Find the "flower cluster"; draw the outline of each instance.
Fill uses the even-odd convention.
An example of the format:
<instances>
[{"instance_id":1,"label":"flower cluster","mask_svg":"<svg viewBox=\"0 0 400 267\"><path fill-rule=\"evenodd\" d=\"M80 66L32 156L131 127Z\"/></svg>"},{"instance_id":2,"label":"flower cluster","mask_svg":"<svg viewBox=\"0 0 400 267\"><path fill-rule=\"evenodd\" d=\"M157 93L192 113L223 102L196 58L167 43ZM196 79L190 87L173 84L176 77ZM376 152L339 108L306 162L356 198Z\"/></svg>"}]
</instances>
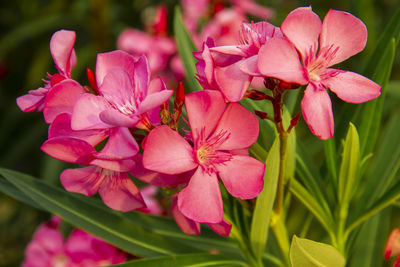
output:
<instances>
[{"instance_id":1,"label":"flower cluster","mask_svg":"<svg viewBox=\"0 0 400 267\"><path fill-rule=\"evenodd\" d=\"M330 98L325 88L329 88L345 101L359 103L376 98L380 93L380 86L358 74L328 67L336 64L361 51L365 45L367 34L364 24L357 18L345 12L330 10L322 23L317 15L309 7L295 9L285 20L280 28L267 22L243 23L239 32L240 43L219 46L210 38L202 45L202 50L193 54L197 59L197 77L204 90L185 95L183 84L178 85L172 100L173 90L168 89L161 78L155 78L152 72L157 67L144 55L132 55L120 50L98 54L95 73L88 69L87 73L89 86L83 86L71 78L71 70L76 63L74 48L75 32L63 30L54 33L50 43L50 49L59 73L48 76L45 86L17 99L18 106L25 112L36 110L42 111L46 122L50 124L47 141L42 145L42 151L61 161L79 164L81 168L63 170L60 183L69 191L90 196L98 192L106 205L119 211L145 210L146 204L138 187L134 184L129 175L155 186L165 189L174 189L174 193L170 194L171 212L184 233L200 234L200 223L206 223L216 232L222 235L229 235L231 226L224 216L220 182L232 196L242 199L253 199L263 190L265 165L249 155L248 149L257 141L259 131L258 118L238 103L244 97L272 100L275 110L275 123L281 123L281 95L284 90L296 88L301 85L307 85L302 102L303 115L312 132L323 140L333 136L333 119ZM262 92L248 95L247 91L255 77L264 80L267 88L273 90L273 97ZM242 8L255 6L251 1L247 1ZM295 126L298 116L292 122L291 127ZM157 24L157 30L166 28ZM180 119L183 112L187 118Z\"/></svg>"},{"instance_id":2,"label":"flower cluster","mask_svg":"<svg viewBox=\"0 0 400 267\"><path fill-rule=\"evenodd\" d=\"M67 267L86 266L91 267L108 266L125 262L127 255L115 247L79 229L74 229L66 240L59 229L60 219L54 216L50 221L39 226L35 232L32 240L27 247L25 253L25 259L21 266L26 267L43 267L62 266Z\"/></svg>"}]
</instances>

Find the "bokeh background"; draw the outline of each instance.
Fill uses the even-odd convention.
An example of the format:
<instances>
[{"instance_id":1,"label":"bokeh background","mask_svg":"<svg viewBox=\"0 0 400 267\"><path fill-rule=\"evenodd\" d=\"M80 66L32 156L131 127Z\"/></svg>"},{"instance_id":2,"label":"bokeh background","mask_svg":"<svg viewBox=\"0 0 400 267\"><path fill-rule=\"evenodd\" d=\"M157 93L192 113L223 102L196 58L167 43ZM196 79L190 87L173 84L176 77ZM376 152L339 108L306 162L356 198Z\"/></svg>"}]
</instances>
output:
<instances>
[{"instance_id":1,"label":"bokeh background","mask_svg":"<svg viewBox=\"0 0 400 267\"><path fill-rule=\"evenodd\" d=\"M163 1L129 0L59 0L55 1L45 0L19 0L7 1L1 0L0 5L0 166L31 174L55 185L59 185L59 175L66 165L47 156L40 149L41 144L46 140L47 128L40 113L23 113L17 107L15 99L28 91L43 85L41 79L45 77L47 72L52 73L56 71L49 49L49 42L53 33L60 29L76 30L77 38L75 46L78 62L72 73L72 77L86 85L85 68L95 69L96 54L116 49L116 41L120 33L128 26L143 30L145 25L154 15L156 6L162 2L169 10L169 21L172 21L174 6L179 4L178 0ZM314 11L323 17L330 8L348 11L360 18L368 26L369 36L366 50L344 64L344 69L360 72L372 51L379 36L395 11L400 5L398 0L347 0L325 1L263 0L257 2L275 10L276 16L270 21L278 26L290 11L299 6L312 5ZM0 266L18 266L22 260L25 247L38 224L49 219L50 215L23 204L0 193ZM387 98L383 125L394 111L398 112L400 100L400 59L397 53ZM335 104L335 111L340 109L341 102ZM396 218L392 222L394 226L400 223ZM170 26L169 34L173 34Z\"/></svg>"}]
</instances>

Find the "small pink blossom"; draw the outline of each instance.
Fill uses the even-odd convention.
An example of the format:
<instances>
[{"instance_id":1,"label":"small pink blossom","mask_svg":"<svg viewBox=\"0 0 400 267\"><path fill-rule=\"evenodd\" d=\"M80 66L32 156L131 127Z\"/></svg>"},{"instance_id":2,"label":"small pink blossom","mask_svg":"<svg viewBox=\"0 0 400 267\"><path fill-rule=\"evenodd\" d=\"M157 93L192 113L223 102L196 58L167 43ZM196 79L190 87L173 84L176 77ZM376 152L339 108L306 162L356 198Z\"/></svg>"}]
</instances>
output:
<instances>
[{"instance_id":1,"label":"small pink blossom","mask_svg":"<svg viewBox=\"0 0 400 267\"><path fill-rule=\"evenodd\" d=\"M99 152L96 151L91 143L81 139L76 135L52 137L43 144L41 148L44 152L56 159L72 163L76 163L86 167L78 169L67 169L62 172L61 177L61 182L66 190L79 193L90 196L98 192L102 198L105 204L114 209L124 211L142 208L146 206L140 193L139 190L129 177L127 172L135 167L135 162L133 158L137 153L139 149L136 142L127 128L121 127L117 127L110 130L110 136L104 148ZM98 142L98 136L92 136L88 134L85 139L94 143ZM56 129L52 129L52 132L61 132Z\"/></svg>"},{"instance_id":2,"label":"small pink blossom","mask_svg":"<svg viewBox=\"0 0 400 267\"><path fill-rule=\"evenodd\" d=\"M205 46L203 50L203 55L206 51L208 53L202 56L206 63L205 73L210 77L214 77L216 84L227 100L233 102L237 102L242 99L254 76L260 76L260 73L255 68L260 48L271 39L282 36L281 31L276 27L266 22L260 22L258 23L243 23L240 32L241 44L237 45L210 47Z\"/></svg>"},{"instance_id":3,"label":"small pink blossom","mask_svg":"<svg viewBox=\"0 0 400 267\"><path fill-rule=\"evenodd\" d=\"M276 78L288 82L304 85L308 85L301 103L302 110L305 120L313 134L324 140L333 137L334 123L330 98L325 88L328 88L344 101L352 103L361 103L374 99L380 95L381 87L372 81L356 73L328 67L341 62L363 50L367 40L367 29L361 20L346 12L330 10L322 23L318 15L311 11L311 7L303 7L292 11L282 23L281 29L286 38L274 38L264 44L259 50L258 61L253 63L252 68L258 67L259 72L264 76Z\"/></svg>"},{"instance_id":4,"label":"small pink blossom","mask_svg":"<svg viewBox=\"0 0 400 267\"><path fill-rule=\"evenodd\" d=\"M31 91L26 95L17 98L17 103L20 109L25 112L30 112L36 110L40 112L43 110L47 101L47 96L54 86L63 80L71 78L71 71L76 63L76 55L73 48L76 36L74 31L60 30L53 34L50 43L50 50L58 71L59 73L52 75L48 75L48 80L45 81L45 86ZM74 87L72 95L75 96L76 92ZM49 119L45 119L48 123Z\"/></svg>"},{"instance_id":5,"label":"small pink blossom","mask_svg":"<svg viewBox=\"0 0 400 267\"><path fill-rule=\"evenodd\" d=\"M259 128L257 117L237 103L232 103L227 107L221 94L217 91L204 90L192 93L186 96L185 103L193 142L193 146L177 133L167 126L160 126L151 131L147 138L143 155L143 164L145 168L158 172L171 175L184 173L193 169L194 173L188 184L178 195L178 207L184 216L194 221L202 223L221 223L223 211L221 194L219 189L218 178L222 180L227 189L233 196L245 199L254 198L260 193L263 187L264 167L263 163L246 155L235 153L237 149L243 150L251 146L257 140Z\"/></svg>"},{"instance_id":6,"label":"small pink blossom","mask_svg":"<svg viewBox=\"0 0 400 267\"><path fill-rule=\"evenodd\" d=\"M65 241L58 229L58 224L49 222L39 226L34 234L32 241L28 245L25 252L25 259L21 266L26 267L52 267L56 266L71 267L83 266L88 267L107 266L113 264L123 263L126 258L126 254L120 251L115 247L79 229L75 229Z\"/></svg>"},{"instance_id":7,"label":"small pink blossom","mask_svg":"<svg viewBox=\"0 0 400 267\"><path fill-rule=\"evenodd\" d=\"M163 103L167 101L172 94L172 90L167 90L163 82L160 83L160 88L153 88L149 86L151 73L149 67L146 57L142 55L136 63L132 56L122 51L114 51L107 53L99 54L97 60L96 73L96 77L98 88L100 95L86 94L81 95L75 104L72 115L72 129L77 130L106 129L116 127L126 127L130 128L136 126L143 120L148 120L147 113L157 108Z\"/></svg>"}]
</instances>

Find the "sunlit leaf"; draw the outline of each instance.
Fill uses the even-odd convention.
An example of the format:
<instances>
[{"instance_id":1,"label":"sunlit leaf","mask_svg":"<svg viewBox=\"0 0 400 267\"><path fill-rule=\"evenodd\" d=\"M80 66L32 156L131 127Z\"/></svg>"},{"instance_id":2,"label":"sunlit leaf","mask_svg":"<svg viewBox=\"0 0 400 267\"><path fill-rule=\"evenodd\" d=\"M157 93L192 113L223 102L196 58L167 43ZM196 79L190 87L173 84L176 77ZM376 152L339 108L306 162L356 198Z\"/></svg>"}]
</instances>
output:
<instances>
[{"instance_id":1,"label":"sunlit leaf","mask_svg":"<svg viewBox=\"0 0 400 267\"><path fill-rule=\"evenodd\" d=\"M345 266L345 258L333 247L329 245L322 243L317 242L307 239L299 238L294 235L292 241L290 252L290 259L293 267L338 267Z\"/></svg>"}]
</instances>

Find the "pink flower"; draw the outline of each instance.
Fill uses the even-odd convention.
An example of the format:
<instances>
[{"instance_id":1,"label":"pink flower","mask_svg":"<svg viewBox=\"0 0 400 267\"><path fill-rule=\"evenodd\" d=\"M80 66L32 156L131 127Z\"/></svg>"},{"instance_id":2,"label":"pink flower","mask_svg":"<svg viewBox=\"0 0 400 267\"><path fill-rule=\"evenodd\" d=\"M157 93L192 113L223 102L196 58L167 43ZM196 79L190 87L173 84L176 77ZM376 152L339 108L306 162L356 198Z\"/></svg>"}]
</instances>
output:
<instances>
[{"instance_id":1,"label":"pink flower","mask_svg":"<svg viewBox=\"0 0 400 267\"><path fill-rule=\"evenodd\" d=\"M76 65L76 56L73 48L76 36L74 31L60 30L53 34L50 43L50 50L58 71L58 74L48 75L49 80L45 82L45 86L31 91L26 95L17 98L17 103L20 109L25 112L30 112L36 110L40 112L43 110L47 101L47 96L54 86L64 79L71 79L71 69ZM76 96L76 88L73 88L71 94L72 97ZM49 123L48 119L45 120Z\"/></svg>"},{"instance_id":2,"label":"pink flower","mask_svg":"<svg viewBox=\"0 0 400 267\"><path fill-rule=\"evenodd\" d=\"M385 249L385 253L384 256L385 260L389 260L391 257L395 257L400 256L400 229L398 228L392 231L387 241Z\"/></svg>"},{"instance_id":3,"label":"pink flower","mask_svg":"<svg viewBox=\"0 0 400 267\"><path fill-rule=\"evenodd\" d=\"M308 6L292 11L282 23L281 29L286 38L274 38L264 44L259 51L258 62L252 65L258 67L259 72L264 76L276 78L288 82L304 85L308 84L301 105L305 120L313 134L324 140L333 137L334 123L330 98L325 88L328 88L344 101L352 103L362 103L373 99L379 96L381 87L372 81L358 74L352 72L328 68L358 53L364 49L367 39L367 31L365 26L359 19L348 13L334 10L330 10L322 23L319 17ZM301 58L300 63L299 54Z\"/></svg>"},{"instance_id":4,"label":"pink flower","mask_svg":"<svg viewBox=\"0 0 400 267\"><path fill-rule=\"evenodd\" d=\"M80 193L90 197L98 191L105 204L111 208L122 211L129 211L135 209L142 208L146 206L138 189L129 177L127 172L134 168L135 164L133 158L137 153L139 149L129 130L123 127L117 127L110 130L110 136L104 148L98 153L90 142L95 143L99 140L99 136L93 136L89 134L85 136L86 141L78 138L82 136L60 136L52 137L43 144L41 148L44 152L56 159L72 163L76 163L87 167L76 169L67 169L62 172L61 177L61 182L67 191ZM61 132L53 129L52 129L51 132Z\"/></svg>"},{"instance_id":5,"label":"pink flower","mask_svg":"<svg viewBox=\"0 0 400 267\"><path fill-rule=\"evenodd\" d=\"M132 56L122 51L115 51L107 53L99 54L97 59L96 74L96 78L100 95L84 94L80 96L74 107L72 115L72 130L106 129L116 127L126 127L130 128L136 126L143 119L148 119L146 113L158 108L162 103L166 102L172 94L172 90L166 90L165 86L161 81L160 88L149 87L150 77L150 69L146 57L142 55L136 63Z\"/></svg>"},{"instance_id":6,"label":"pink flower","mask_svg":"<svg viewBox=\"0 0 400 267\"><path fill-rule=\"evenodd\" d=\"M220 46L209 48L213 61L215 65L215 69L210 68L206 69L206 74L211 77L210 71L212 71L216 82L219 88L227 100L233 102L237 102L242 99L254 76L258 76L260 75L256 68L255 68L260 48L271 39L282 36L281 31L276 27L266 22L261 22L257 23L243 23L240 34L241 40L241 45Z\"/></svg>"},{"instance_id":7,"label":"pink flower","mask_svg":"<svg viewBox=\"0 0 400 267\"><path fill-rule=\"evenodd\" d=\"M25 252L25 259L21 266L26 267L52 267L56 266L71 267L83 266L87 267L106 266L113 264L124 263L126 255L115 247L79 229L75 229L66 241L62 235L58 230L58 224L49 222L39 226L34 235L32 240L28 245Z\"/></svg>"},{"instance_id":8,"label":"pink flower","mask_svg":"<svg viewBox=\"0 0 400 267\"><path fill-rule=\"evenodd\" d=\"M193 142L193 146L176 132L167 126L160 126L151 131L147 138L143 155L143 164L145 168L158 172L173 175L195 170L188 184L178 195L178 207L184 216L194 221L202 223L220 223L223 218L223 210L221 194L219 189L218 178L222 180L227 189L233 196L245 199L255 198L263 189L264 164L255 159L243 154L238 154L233 150L249 148L257 139L259 129L257 117L237 103L232 103L227 107L221 94L217 91L204 90L192 93L186 96L185 103Z\"/></svg>"}]
</instances>

